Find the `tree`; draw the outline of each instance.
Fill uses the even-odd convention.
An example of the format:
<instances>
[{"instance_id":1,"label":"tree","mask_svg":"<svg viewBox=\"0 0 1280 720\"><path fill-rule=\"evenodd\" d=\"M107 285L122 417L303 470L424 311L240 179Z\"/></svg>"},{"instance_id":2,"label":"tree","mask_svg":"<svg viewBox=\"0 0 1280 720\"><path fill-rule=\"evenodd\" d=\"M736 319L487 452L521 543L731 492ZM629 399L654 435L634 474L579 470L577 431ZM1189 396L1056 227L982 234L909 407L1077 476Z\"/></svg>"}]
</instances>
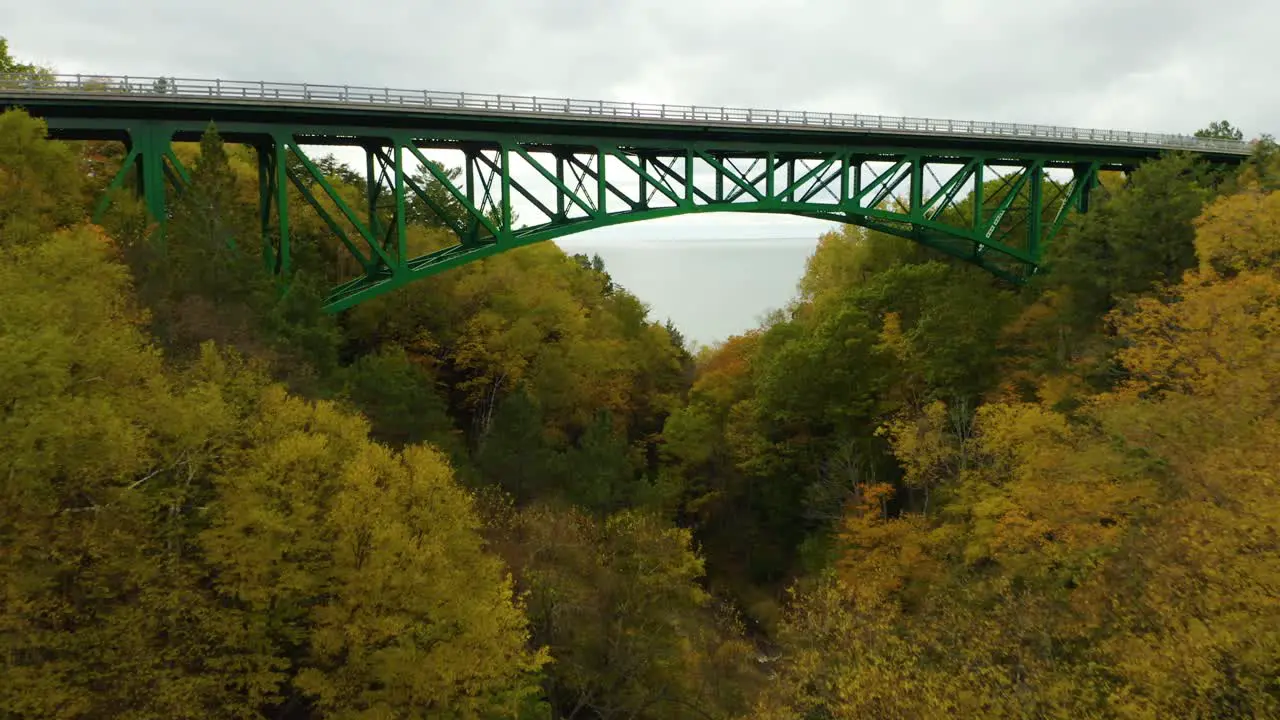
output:
<instances>
[{"instance_id":1,"label":"tree","mask_svg":"<svg viewBox=\"0 0 1280 720\"><path fill-rule=\"evenodd\" d=\"M606 271L603 259L598 253L593 253L590 257L582 253L572 255L573 260L581 267L595 276L600 278L602 282L604 295L608 295L612 293L615 288L611 275Z\"/></svg>"},{"instance_id":2,"label":"tree","mask_svg":"<svg viewBox=\"0 0 1280 720\"><path fill-rule=\"evenodd\" d=\"M10 54L7 38L0 36L0 74L16 74L33 73L41 70L38 66L17 62Z\"/></svg>"},{"instance_id":3,"label":"tree","mask_svg":"<svg viewBox=\"0 0 1280 720\"><path fill-rule=\"evenodd\" d=\"M1242 131L1234 127L1226 120L1212 122L1205 128L1198 130L1194 133L1195 137L1213 139L1242 140L1244 136Z\"/></svg>"},{"instance_id":4,"label":"tree","mask_svg":"<svg viewBox=\"0 0 1280 720\"><path fill-rule=\"evenodd\" d=\"M574 445L566 450L560 463L563 468L562 491L566 500L579 507L604 516L634 504L634 500L642 495L635 468L630 459L626 438L615 431L610 413L606 411L599 414Z\"/></svg>"},{"instance_id":5,"label":"tree","mask_svg":"<svg viewBox=\"0 0 1280 720\"><path fill-rule=\"evenodd\" d=\"M751 650L732 623L713 614L709 597L698 584L703 562L692 550L690 534L648 513L627 510L600 521L581 512L540 505L522 511L507 522L503 544L529 597L528 610L537 644L546 644L555 660L548 668L548 697L559 715L567 720L594 718L672 718L678 720L712 717L732 717L745 706L755 674L750 666Z\"/></svg>"},{"instance_id":6,"label":"tree","mask_svg":"<svg viewBox=\"0 0 1280 720\"><path fill-rule=\"evenodd\" d=\"M1249 189L1219 199L1208 205L1195 223L1197 252L1202 276L1209 277L1220 275L1232 276L1244 272L1266 270L1280 264L1280 191L1265 192Z\"/></svg>"},{"instance_id":7,"label":"tree","mask_svg":"<svg viewBox=\"0 0 1280 720\"><path fill-rule=\"evenodd\" d=\"M1046 250L1047 284L1069 294L1070 320L1080 326L1093 326L1125 296L1148 291L1158 284L1176 284L1184 271L1196 266L1193 222L1210 194L1202 181L1203 163L1187 154L1174 154L1142 164L1132 175L1128 184L1109 195Z\"/></svg>"},{"instance_id":8,"label":"tree","mask_svg":"<svg viewBox=\"0 0 1280 720\"><path fill-rule=\"evenodd\" d=\"M6 579L0 617L0 705L14 717L343 717L364 716L451 717L515 716L538 705L538 673L546 654L529 647L526 620L502 562L486 550L470 495L458 486L441 452L421 445L397 452L369 441L367 423L332 403L306 401L271 383L253 362L203 343L190 362L173 365L148 340L117 245L93 225L59 226L56 210L31 220L42 233L0 245L0 408L0 573ZM57 188L45 186L76 161L69 153L39 149L25 140L35 121L19 119L10 138L22 152L0 153L0 174L18 177L27 158L44 158L50 167L26 177L26 197L46 197ZM216 184L194 210L193 215L222 197ZM204 238L235 237L211 221ZM9 207L16 188L0 187L0 206ZM217 177L217 159L203 169Z\"/></svg>"},{"instance_id":9,"label":"tree","mask_svg":"<svg viewBox=\"0 0 1280 720\"><path fill-rule=\"evenodd\" d=\"M404 714L413 717L473 717L495 712L513 713L536 690L534 675L545 657L526 648L525 622L500 561L484 551L470 496L454 483L447 461L434 449L418 446L397 454L367 441L365 424L325 403L309 404L274 388L266 390L247 428L255 443L229 457L218 481L219 498L209 509L211 523L200 539L219 577L219 591L263 619L262 631L288 654L297 672L293 687L318 710L328 715L355 716L361 713Z\"/></svg>"},{"instance_id":10,"label":"tree","mask_svg":"<svg viewBox=\"0 0 1280 720\"><path fill-rule=\"evenodd\" d=\"M1113 388L1079 403L1069 415L1042 402L996 402L979 407L967 437L938 429L948 424L943 406L932 406L912 421L894 423L889 434L908 481L936 485L936 511L894 513L889 484L865 483L848 504L838 537L839 558L832 572L796 595L778 635L783 648L776 677L758 707L759 718L901 716L1266 717L1280 711L1273 680L1280 663L1280 636L1270 587L1280 576L1280 551L1267 528L1276 527L1277 487L1264 479L1277 474L1280 388L1280 293L1275 262L1280 237L1271 196L1253 189L1215 200L1194 223L1199 266L1159 295L1139 297L1111 314L1122 375Z\"/></svg>"},{"instance_id":11,"label":"tree","mask_svg":"<svg viewBox=\"0 0 1280 720\"><path fill-rule=\"evenodd\" d=\"M495 414L490 430L481 440L475 456L478 468L489 481L503 488L520 502L527 502L553 486L556 480L557 457L555 451L544 441L543 415L536 402L521 389L503 400Z\"/></svg>"},{"instance_id":12,"label":"tree","mask_svg":"<svg viewBox=\"0 0 1280 720\"><path fill-rule=\"evenodd\" d=\"M232 300L245 300L264 281L259 238L250 220L252 213L241 201L237 188L237 178L231 168L223 142L212 123L201 138L199 154L192 170L189 189L176 199L165 242L176 283L182 291L203 294L217 305Z\"/></svg>"},{"instance_id":13,"label":"tree","mask_svg":"<svg viewBox=\"0 0 1280 720\"><path fill-rule=\"evenodd\" d=\"M394 448L427 442L461 454L460 440L447 413L447 405L435 386L435 379L424 369L412 363L403 348L388 345L375 353L362 356L345 369L344 389L346 393L371 421L374 436Z\"/></svg>"},{"instance_id":14,"label":"tree","mask_svg":"<svg viewBox=\"0 0 1280 720\"><path fill-rule=\"evenodd\" d=\"M46 238L51 231L68 226L86 217L79 192L84 180L78 173L73 155L65 144L48 142L46 124L20 110L0 112L0 243L10 247L32 243Z\"/></svg>"}]
</instances>

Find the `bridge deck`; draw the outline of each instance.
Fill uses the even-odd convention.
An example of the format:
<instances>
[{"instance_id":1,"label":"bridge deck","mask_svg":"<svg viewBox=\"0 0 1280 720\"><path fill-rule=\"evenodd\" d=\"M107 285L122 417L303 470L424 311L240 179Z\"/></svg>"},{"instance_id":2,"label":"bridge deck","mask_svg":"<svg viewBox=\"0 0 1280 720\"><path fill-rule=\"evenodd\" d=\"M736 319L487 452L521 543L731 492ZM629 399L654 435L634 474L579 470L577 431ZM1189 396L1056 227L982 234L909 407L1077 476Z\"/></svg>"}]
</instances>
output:
<instances>
[{"instance_id":1,"label":"bridge deck","mask_svg":"<svg viewBox=\"0 0 1280 720\"><path fill-rule=\"evenodd\" d=\"M207 121L213 116L222 121L285 124L300 128L394 128L426 133L475 130L513 132L528 135L598 137L615 141L619 139L769 143L787 145L861 147L907 146L923 150L1089 154L1099 157L1142 159L1170 150L1188 150L1220 160L1238 160L1252 152L1249 143L1180 135L1021 124L868 115L642 103L308 84L168 78L0 75L0 106L22 106L49 118L139 119Z\"/></svg>"}]
</instances>

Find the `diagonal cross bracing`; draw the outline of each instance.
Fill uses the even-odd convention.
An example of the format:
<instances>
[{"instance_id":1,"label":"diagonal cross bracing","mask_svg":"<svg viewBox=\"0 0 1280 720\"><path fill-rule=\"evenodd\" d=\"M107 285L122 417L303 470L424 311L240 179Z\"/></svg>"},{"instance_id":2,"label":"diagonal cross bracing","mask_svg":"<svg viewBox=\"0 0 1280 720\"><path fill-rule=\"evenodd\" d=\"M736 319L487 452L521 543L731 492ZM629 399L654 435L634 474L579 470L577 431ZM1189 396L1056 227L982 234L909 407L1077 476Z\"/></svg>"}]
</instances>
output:
<instances>
[{"instance_id":1,"label":"diagonal cross bracing","mask_svg":"<svg viewBox=\"0 0 1280 720\"><path fill-rule=\"evenodd\" d=\"M461 123L451 128L355 124L342 115L327 123L299 123L286 117L251 120L205 107L201 114L167 119L121 113L100 117L45 108L51 135L68 138L124 137L130 142L125 167L110 183L115 191L134 181L152 214L163 223L167 201L188 176L172 151L172 143L195 141L212 120L227 141L257 147L264 254L273 272L290 273L290 212L315 212L360 274L336 279L327 307L338 311L457 266L516 247L602 227L684 214L727 211L793 214L855 224L908 238L969 261L1015 283L1036 273L1043 252L1073 216L1086 211L1100 171L1132 169L1148 156L1087 148L1044 150L1013 144L1003 147L941 142L937 137L889 143L839 142L839 136L702 132L692 138L637 131L628 135L571 128L525 131L498 124ZM305 150L314 143L362 148L368 160L365 206L352 207L317 167ZM415 254L407 243L406 201L414 197L439 216L457 243ZM460 179L428 160L425 150L452 150L464 156ZM457 217L433 198L442 197L459 208ZM439 187L436 196L415 176Z\"/></svg>"}]
</instances>

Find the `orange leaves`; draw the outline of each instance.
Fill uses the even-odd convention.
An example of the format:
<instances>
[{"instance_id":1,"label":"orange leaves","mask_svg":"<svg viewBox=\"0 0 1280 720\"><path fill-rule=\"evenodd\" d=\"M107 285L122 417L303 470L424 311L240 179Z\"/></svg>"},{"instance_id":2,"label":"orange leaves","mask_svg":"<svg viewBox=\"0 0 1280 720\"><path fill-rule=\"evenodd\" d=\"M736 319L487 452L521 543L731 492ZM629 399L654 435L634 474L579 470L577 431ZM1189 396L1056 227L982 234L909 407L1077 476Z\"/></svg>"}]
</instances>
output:
<instances>
[{"instance_id":1,"label":"orange leaves","mask_svg":"<svg viewBox=\"0 0 1280 720\"><path fill-rule=\"evenodd\" d=\"M692 385L691 395L720 407L726 407L743 398L749 390L751 360L759 346L760 333L755 332L731 337L719 345L705 351L699 359L698 377Z\"/></svg>"}]
</instances>

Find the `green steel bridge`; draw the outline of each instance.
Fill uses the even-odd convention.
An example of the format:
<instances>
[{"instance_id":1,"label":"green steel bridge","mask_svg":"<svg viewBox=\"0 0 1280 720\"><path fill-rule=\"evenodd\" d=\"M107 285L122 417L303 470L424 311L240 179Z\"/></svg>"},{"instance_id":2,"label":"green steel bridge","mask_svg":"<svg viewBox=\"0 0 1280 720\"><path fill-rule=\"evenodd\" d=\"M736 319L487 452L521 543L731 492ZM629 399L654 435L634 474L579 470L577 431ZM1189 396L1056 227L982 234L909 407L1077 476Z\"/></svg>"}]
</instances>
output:
<instances>
[{"instance_id":1,"label":"green steel bridge","mask_svg":"<svg viewBox=\"0 0 1280 720\"><path fill-rule=\"evenodd\" d=\"M1249 143L1189 136L1004 123L409 90L366 87L193 79L47 75L0 75L0 107L21 107L46 121L53 138L122 141L128 150L112 189L133 177L151 215L163 223L168 195L181 191L189 176L171 144L197 140L212 121L226 140L256 147L264 254L273 272L291 272L290 187L319 214L364 272L333 289L326 307L337 312L411 282L514 247L617 224L685 214L719 211L781 213L855 224L915 240L1019 283L1037 270L1044 249L1073 214L1087 211L1100 171L1127 171L1165 151L1188 150L1220 163L1238 163L1252 151ZM303 147L348 146L362 150L366 160L363 203L355 208L345 202ZM451 247L414 257L407 245L406 208L413 196L438 213L458 239ZM421 165L466 215L449 214L414 176ZM435 150L456 150L463 158L460 174L446 172L426 157Z\"/></svg>"}]
</instances>

